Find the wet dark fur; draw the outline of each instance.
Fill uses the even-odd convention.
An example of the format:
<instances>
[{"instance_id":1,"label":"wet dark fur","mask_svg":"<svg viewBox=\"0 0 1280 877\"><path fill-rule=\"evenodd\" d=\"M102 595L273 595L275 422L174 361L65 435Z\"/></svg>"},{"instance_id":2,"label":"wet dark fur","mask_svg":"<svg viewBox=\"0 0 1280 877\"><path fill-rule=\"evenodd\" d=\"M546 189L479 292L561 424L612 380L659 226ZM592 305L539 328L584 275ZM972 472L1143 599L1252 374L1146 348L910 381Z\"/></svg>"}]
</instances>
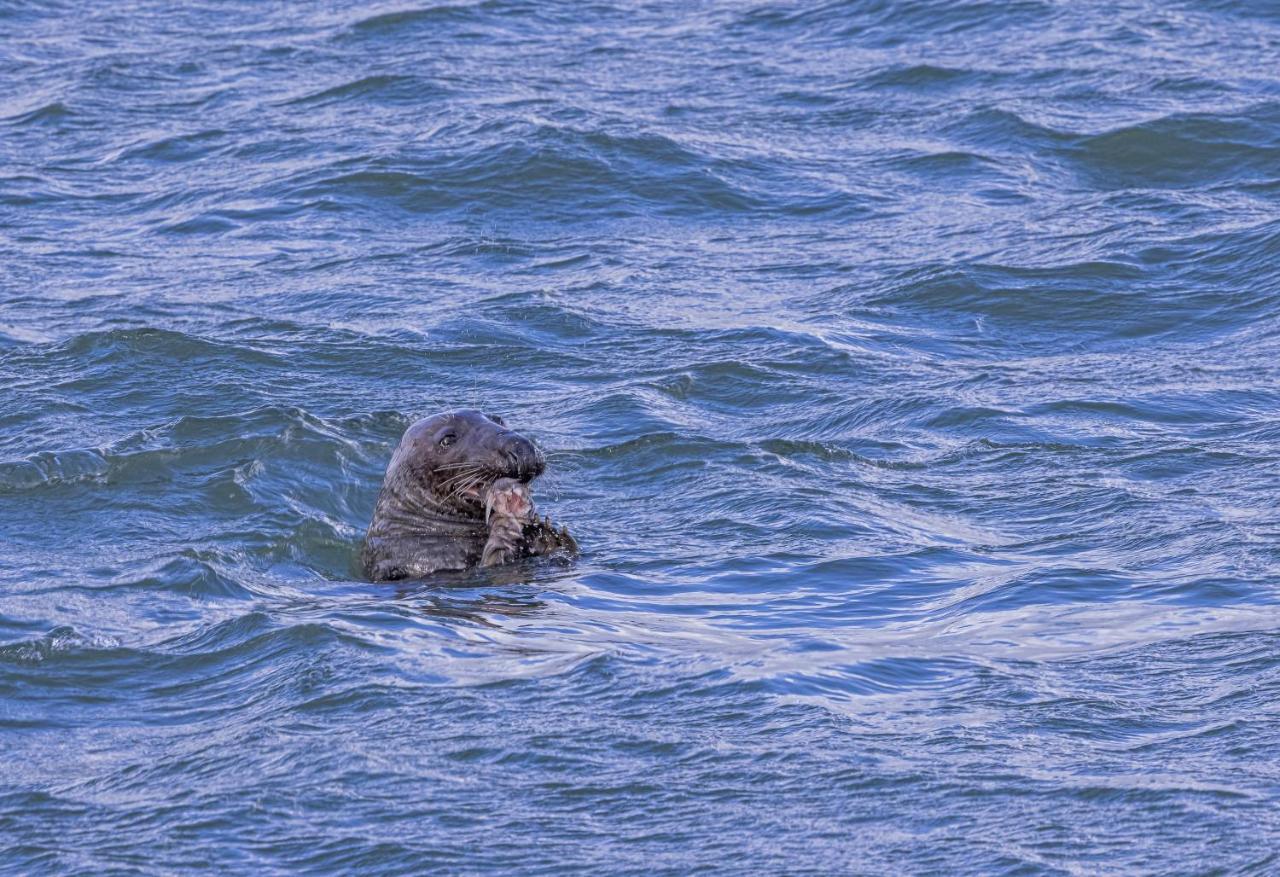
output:
<instances>
[{"instance_id":1,"label":"wet dark fur","mask_svg":"<svg viewBox=\"0 0 1280 877\"><path fill-rule=\"evenodd\" d=\"M481 564L490 565L559 551L576 552L577 545L567 531L533 515L531 500L527 502L528 515L493 514L495 481L499 490L528 499L528 484L545 470L545 458L531 442L507 428L501 419L473 410L462 410L434 415L410 426L403 436L388 467L361 555L365 574L375 582L420 577L439 571L461 569Z\"/></svg>"}]
</instances>

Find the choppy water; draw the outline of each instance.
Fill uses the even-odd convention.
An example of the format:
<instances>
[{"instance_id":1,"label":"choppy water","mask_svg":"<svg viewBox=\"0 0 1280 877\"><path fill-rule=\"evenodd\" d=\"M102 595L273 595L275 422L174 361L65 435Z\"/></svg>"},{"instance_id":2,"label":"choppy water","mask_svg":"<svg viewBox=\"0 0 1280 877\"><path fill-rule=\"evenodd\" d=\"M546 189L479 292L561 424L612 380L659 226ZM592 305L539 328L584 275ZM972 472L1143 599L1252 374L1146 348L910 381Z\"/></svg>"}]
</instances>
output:
<instances>
[{"instance_id":1,"label":"choppy water","mask_svg":"<svg viewBox=\"0 0 1280 877\"><path fill-rule=\"evenodd\" d=\"M0 868L7 873L313 872L317 873L1280 874L1280 518L1280 11L1264 2L850 0L822 4L486 2L341 4L36 3L0 1L0 811ZM466 404L497 411L549 451L539 505L574 528L583 558L394 587L361 583L355 557L391 447L415 416Z\"/></svg>"}]
</instances>

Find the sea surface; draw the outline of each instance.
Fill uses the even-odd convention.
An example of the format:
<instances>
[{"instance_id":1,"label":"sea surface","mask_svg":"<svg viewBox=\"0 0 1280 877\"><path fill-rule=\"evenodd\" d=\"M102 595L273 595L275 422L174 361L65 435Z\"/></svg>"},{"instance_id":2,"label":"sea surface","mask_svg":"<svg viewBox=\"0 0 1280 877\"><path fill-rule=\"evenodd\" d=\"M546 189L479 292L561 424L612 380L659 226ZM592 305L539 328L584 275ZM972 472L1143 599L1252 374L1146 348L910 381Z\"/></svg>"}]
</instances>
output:
<instances>
[{"instance_id":1,"label":"sea surface","mask_svg":"<svg viewBox=\"0 0 1280 877\"><path fill-rule=\"evenodd\" d=\"M0 2L0 874L1280 875L1280 5L1259 0L846 0L831 2L137 2ZM358 551L392 447L414 419L453 406L496 411L548 453L536 501L580 540L583 556L386 585L363 582Z\"/></svg>"}]
</instances>

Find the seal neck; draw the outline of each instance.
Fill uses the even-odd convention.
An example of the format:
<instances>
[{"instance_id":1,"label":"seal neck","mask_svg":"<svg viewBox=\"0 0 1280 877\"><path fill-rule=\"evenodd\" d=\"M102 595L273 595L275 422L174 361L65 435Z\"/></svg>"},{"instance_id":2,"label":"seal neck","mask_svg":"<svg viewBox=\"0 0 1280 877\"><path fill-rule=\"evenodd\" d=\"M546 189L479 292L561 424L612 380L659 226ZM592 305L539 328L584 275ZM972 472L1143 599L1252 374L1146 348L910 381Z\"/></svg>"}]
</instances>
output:
<instances>
[{"instance_id":1,"label":"seal neck","mask_svg":"<svg viewBox=\"0 0 1280 877\"><path fill-rule=\"evenodd\" d=\"M419 535L435 535L446 538L471 537L483 537L486 532L484 521L479 517L465 515L440 503L431 490L421 485L398 478L395 482L384 485L379 497L375 519L385 525L379 528L384 531L412 532Z\"/></svg>"}]
</instances>

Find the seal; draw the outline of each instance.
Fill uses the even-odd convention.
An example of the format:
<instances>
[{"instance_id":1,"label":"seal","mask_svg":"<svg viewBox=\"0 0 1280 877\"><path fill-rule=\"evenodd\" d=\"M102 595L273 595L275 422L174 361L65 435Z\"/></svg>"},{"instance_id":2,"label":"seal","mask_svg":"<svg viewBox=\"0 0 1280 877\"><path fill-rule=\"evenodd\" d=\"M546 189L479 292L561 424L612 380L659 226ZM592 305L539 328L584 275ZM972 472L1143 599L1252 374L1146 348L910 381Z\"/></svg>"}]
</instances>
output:
<instances>
[{"instance_id":1,"label":"seal","mask_svg":"<svg viewBox=\"0 0 1280 877\"><path fill-rule=\"evenodd\" d=\"M566 529L536 515L529 484L545 471L545 457L528 439L508 429L501 418L469 409L437 414L414 423L406 430L389 463L360 557L366 574L373 582L422 577L440 571L510 563L523 558L558 553L576 554L579 546Z\"/></svg>"}]
</instances>

